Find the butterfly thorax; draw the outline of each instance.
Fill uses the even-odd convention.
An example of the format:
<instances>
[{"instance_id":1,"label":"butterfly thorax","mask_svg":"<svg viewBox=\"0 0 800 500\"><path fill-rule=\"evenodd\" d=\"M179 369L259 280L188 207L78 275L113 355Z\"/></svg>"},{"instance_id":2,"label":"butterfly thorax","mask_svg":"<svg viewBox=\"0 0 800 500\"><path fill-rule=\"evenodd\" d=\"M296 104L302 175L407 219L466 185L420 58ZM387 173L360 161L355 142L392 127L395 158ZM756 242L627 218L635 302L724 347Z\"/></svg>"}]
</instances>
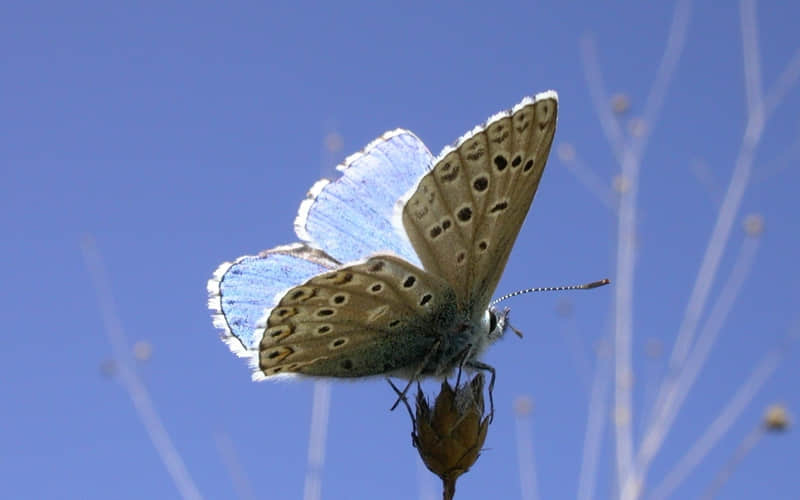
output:
<instances>
[{"instance_id":1,"label":"butterfly thorax","mask_svg":"<svg viewBox=\"0 0 800 500\"><path fill-rule=\"evenodd\" d=\"M394 375L406 378L412 378L416 375L421 376L446 377L451 375L460 368L470 370L471 362L477 361L489 345L501 338L508 327L506 319L509 310L500 312L491 307L472 319L466 314L457 316L458 320L445 329L431 347L429 358L420 373L420 367L409 366L395 371Z\"/></svg>"}]
</instances>

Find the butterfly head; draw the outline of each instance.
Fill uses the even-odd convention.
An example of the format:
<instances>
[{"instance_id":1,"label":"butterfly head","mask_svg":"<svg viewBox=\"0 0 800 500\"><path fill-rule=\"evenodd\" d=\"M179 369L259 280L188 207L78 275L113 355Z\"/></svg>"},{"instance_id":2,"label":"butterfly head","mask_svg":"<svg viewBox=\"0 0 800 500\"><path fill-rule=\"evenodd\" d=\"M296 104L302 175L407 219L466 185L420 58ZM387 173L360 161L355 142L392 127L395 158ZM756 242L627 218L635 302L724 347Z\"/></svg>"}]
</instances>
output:
<instances>
[{"instance_id":1,"label":"butterfly head","mask_svg":"<svg viewBox=\"0 0 800 500\"><path fill-rule=\"evenodd\" d=\"M466 318L456 322L442 335L433 352L430 359L422 373L426 375L441 376L449 376L461 367L479 361L482 355L491 344L503 337L506 331L510 326L508 322L509 308L499 310L493 306L490 306L471 320ZM398 375L409 379L407 373Z\"/></svg>"},{"instance_id":2,"label":"butterfly head","mask_svg":"<svg viewBox=\"0 0 800 500\"><path fill-rule=\"evenodd\" d=\"M471 323L472 327L468 322L461 326L461 330L465 335L456 336L456 342L452 349L451 354L455 355L463 349L465 345L469 347L470 352L469 359L474 360L479 358L486 348L504 336L505 332L509 329L510 325L508 321L510 309L506 308L499 310L493 306L489 306L480 317L480 319ZM455 361L454 357L451 361Z\"/></svg>"},{"instance_id":3,"label":"butterfly head","mask_svg":"<svg viewBox=\"0 0 800 500\"><path fill-rule=\"evenodd\" d=\"M490 344L502 338L508 329L510 329L516 334L521 337L521 332L512 326L509 321L510 312L510 308L506 307L501 310L493 306L490 306L486 311L486 319L488 334L488 343Z\"/></svg>"}]
</instances>

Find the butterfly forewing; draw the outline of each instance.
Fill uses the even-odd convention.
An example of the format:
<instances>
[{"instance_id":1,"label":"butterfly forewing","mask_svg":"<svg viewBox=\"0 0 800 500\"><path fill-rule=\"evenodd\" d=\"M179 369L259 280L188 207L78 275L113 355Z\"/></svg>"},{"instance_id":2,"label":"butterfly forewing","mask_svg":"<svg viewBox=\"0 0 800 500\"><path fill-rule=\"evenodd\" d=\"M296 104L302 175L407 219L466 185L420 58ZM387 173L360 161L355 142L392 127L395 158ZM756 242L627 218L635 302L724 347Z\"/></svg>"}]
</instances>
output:
<instances>
[{"instance_id":1,"label":"butterfly forewing","mask_svg":"<svg viewBox=\"0 0 800 500\"><path fill-rule=\"evenodd\" d=\"M413 246L426 270L444 278L455 290L459 308L481 313L485 310L501 276L513 244L525 218L541 178L555 131L558 99L554 92L547 92L525 100L508 112L495 116L483 127L479 127L460 139L454 148L446 148L435 162L433 169L422 178L413 193L403 206L402 221Z\"/></svg>"},{"instance_id":2,"label":"butterfly forewing","mask_svg":"<svg viewBox=\"0 0 800 500\"><path fill-rule=\"evenodd\" d=\"M286 292L275 307L266 313L259 351L259 371L265 376L296 372L308 375L354 377L382 374L411 366L412 371L418 366L440 334L441 325L452 325L456 312L455 292L445 281L399 258L388 255L376 255L362 262L316 276Z\"/></svg>"},{"instance_id":3,"label":"butterfly forewing","mask_svg":"<svg viewBox=\"0 0 800 500\"><path fill-rule=\"evenodd\" d=\"M320 180L311 189L306 200L302 202L295 224L295 231L300 239L323 250L332 257L342 262L354 262L376 253L394 253L415 264L420 265L402 228L393 224L394 203L413 187L419 179L432 165L433 157L421 140L409 131L399 129L385 134L371 143L361 152L352 155L338 168L343 174L334 181Z\"/></svg>"}]
</instances>

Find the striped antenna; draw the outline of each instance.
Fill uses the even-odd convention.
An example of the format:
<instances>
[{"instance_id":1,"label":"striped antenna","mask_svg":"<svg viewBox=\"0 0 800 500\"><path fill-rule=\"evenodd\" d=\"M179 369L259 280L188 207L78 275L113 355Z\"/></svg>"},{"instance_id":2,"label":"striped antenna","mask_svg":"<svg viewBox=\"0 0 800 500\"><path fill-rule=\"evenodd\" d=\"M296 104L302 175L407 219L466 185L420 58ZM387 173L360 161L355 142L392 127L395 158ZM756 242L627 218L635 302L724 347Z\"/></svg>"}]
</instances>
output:
<instances>
[{"instance_id":1,"label":"striped antenna","mask_svg":"<svg viewBox=\"0 0 800 500\"><path fill-rule=\"evenodd\" d=\"M602 280L596 281L586 284L565 286L551 287L540 287L530 288L513 292L505 295L497 299L490 303L491 307L509 298L524 294L535 292L565 291L568 290L580 290L591 289L607 285L611 282L608 278Z\"/></svg>"}]
</instances>

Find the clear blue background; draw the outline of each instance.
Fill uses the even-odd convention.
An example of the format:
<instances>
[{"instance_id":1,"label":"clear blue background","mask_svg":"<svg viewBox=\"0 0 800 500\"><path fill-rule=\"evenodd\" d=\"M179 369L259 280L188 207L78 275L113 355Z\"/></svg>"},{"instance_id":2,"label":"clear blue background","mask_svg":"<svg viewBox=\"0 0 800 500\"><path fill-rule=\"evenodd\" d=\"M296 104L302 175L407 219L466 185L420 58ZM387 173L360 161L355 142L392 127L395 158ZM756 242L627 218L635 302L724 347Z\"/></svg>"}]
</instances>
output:
<instances>
[{"instance_id":1,"label":"clear blue background","mask_svg":"<svg viewBox=\"0 0 800 500\"><path fill-rule=\"evenodd\" d=\"M306 465L313 383L251 383L247 367L219 341L206 310L206 281L219 262L295 240L291 225L305 192L318 177L335 175L334 165L386 130L401 126L416 132L434 153L489 116L536 92L555 88L561 101L557 142L573 144L585 164L609 185L618 170L594 112L580 59L579 40L592 34L608 90L630 95L633 116L641 107L661 56L674 7L668 2L403 2L241 2L227 3L9 2L0 7L0 248L4 339L0 358L0 498L177 498L177 493L118 379L101 375L100 365L112 356L95 293L81 253L81 236L93 235L106 266L120 317L131 341L146 340L154 347L152 359L135 365L198 488L206 498L235 498L234 487L215 442L229 437L257 498L301 498ZM671 346L741 141L745 111L739 15L735 3L701 1L694 4L687 43L642 167L640 240L635 300L637 418L666 356L647 358L644 348L650 338ZM520 498L512 400L523 393L535 400L532 428L541 498L574 498L587 410L589 373L576 361L571 339L579 338L588 360L597 341L609 334L613 290L530 296L508 302L525 339L508 337L485 358L498 369L497 414L480 461L459 483L458 498ZM763 354L775 346L796 317L800 282L797 191L800 91L793 89L769 123L715 291L724 279L743 236L740 222L745 213L762 213L767 227L755 266L703 374L649 476L658 481L719 411ZM380 380L333 385L322 498L415 498L421 489L439 495L433 478L419 473L406 412L387 412L393 395ZM497 294L529 286L569 284L614 275L615 218L553 155ZM794 432L764 439L744 461L721 493L723 498L799 498L800 437ZM676 498L698 495L771 403L778 400L800 414L799 356L791 354L727 436L678 491ZM758 8L764 87L768 89L799 45L797 4L766 2ZM613 453L608 439L601 458L598 497L607 497L613 486ZM710 189L692 173L695 161L706 163L712 178ZM327 152L322 141L332 131L344 138L341 151ZM565 299L574 307L571 320L555 313Z\"/></svg>"}]
</instances>

